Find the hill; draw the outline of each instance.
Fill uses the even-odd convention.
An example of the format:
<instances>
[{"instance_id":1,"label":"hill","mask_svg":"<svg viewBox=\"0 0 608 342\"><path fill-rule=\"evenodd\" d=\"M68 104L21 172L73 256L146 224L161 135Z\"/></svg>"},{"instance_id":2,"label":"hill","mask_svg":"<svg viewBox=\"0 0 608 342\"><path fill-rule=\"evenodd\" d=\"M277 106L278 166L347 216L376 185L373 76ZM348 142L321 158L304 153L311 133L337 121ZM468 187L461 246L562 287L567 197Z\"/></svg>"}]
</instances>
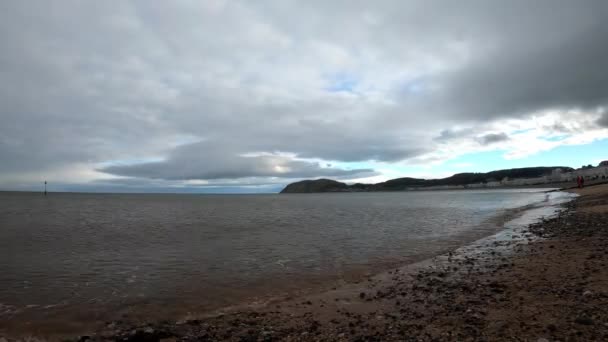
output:
<instances>
[{"instance_id":1,"label":"hill","mask_svg":"<svg viewBox=\"0 0 608 342\"><path fill-rule=\"evenodd\" d=\"M320 179L316 180L305 180L289 184L280 193L307 193L330 192L341 192L350 191L348 185L344 183L332 180L326 179Z\"/></svg>"},{"instance_id":2,"label":"hill","mask_svg":"<svg viewBox=\"0 0 608 342\"><path fill-rule=\"evenodd\" d=\"M406 177L394 179L379 183L373 184L366 184L358 183L350 185L333 180L326 179L312 180L305 180L288 184L280 193L304 193L327 192L348 192L371 191L400 191L413 188L422 188L436 186L462 186L470 184L480 184L500 181L504 179L534 178L549 175L556 169L560 169L565 172L574 171L569 167L554 166L552 167L538 167L518 168L492 171L485 173L459 173L449 177L440 179L426 179Z\"/></svg>"}]
</instances>

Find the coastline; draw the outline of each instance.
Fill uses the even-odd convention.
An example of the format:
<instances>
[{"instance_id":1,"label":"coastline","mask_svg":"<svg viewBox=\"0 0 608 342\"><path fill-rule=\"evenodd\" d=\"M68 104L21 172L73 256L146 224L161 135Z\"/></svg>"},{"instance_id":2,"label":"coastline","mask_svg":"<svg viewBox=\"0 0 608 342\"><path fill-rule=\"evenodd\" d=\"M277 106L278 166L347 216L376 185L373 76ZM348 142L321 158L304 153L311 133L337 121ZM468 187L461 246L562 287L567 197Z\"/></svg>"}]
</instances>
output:
<instances>
[{"instance_id":1,"label":"coastline","mask_svg":"<svg viewBox=\"0 0 608 342\"><path fill-rule=\"evenodd\" d=\"M473 245L449 254L402 267L371 277L364 281L345 285L329 291L294 298L254 303L245 308L236 306L205 317L190 317L177 322L164 322L134 326L132 322L108 322L105 328L79 338L98 340L180 340L199 339L206 340L363 340L434 339L452 340L503 339L515 336L526 339L574 337L584 339L602 339L607 330L608 313L598 309L599 305L607 304L608 292L602 292L602 285L606 285L607 275L596 267L608 259L608 255L594 252L608 245L602 224L607 216L608 185L583 189L580 197L567 205L567 211L518 233L501 240L487 241L491 245L484 248ZM596 262L585 266L598 272L599 285L584 283L591 272L575 267L587 263L591 252ZM565 265L570 265L567 281L573 288L564 285L560 270ZM588 311L579 314L572 306L580 305L580 295L585 301L582 306ZM583 237L590 235L602 237L592 241Z\"/></svg>"}]
</instances>

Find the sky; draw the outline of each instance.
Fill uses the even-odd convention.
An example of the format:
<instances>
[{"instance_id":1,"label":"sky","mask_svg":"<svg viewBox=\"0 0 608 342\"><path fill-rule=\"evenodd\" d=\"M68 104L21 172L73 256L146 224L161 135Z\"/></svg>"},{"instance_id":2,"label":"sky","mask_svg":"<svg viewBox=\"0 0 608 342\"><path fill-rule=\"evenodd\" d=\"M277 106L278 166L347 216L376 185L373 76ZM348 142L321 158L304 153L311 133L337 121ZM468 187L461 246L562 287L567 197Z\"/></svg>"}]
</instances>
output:
<instances>
[{"instance_id":1,"label":"sky","mask_svg":"<svg viewBox=\"0 0 608 342\"><path fill-rule=\"evenodd\" d=\"M51 191L150 192L278 192L285 184L302 179L331 178L346 182L377 182L399 177L440 178L460 172L479 172L516 167L556 165L578 167L608 159L608 4L605 0L473 1L234 1L212 0L138 1L5 0L0 2L0 190L40 190L45 179Z\"/></svg>"}]
</instances>

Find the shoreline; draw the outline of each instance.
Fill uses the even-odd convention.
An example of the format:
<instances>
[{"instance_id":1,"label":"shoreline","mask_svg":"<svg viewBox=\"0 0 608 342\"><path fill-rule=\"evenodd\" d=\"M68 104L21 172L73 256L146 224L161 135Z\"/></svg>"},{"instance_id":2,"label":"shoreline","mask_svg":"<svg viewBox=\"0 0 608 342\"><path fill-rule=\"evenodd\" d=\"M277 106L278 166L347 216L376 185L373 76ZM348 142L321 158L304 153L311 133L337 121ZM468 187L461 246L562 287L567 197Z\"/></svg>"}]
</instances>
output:
<instances>
[{"instance_id":1,"label":"shoreline","mask_svg":"<svg viewBox=\"0 0 608 342\"><path fill-rule=\"evenodd\" d=\"M328 292L280 303L266 303L257 308L206 318L167 324L102 332L92 338L99 340L106 338L152 338L230 340L397 340L401 339L424 340L497 340L515 337L526 339L608 339L608 293L605 286L608 279L608 270L602 266L607 260L608 232L604 224L607 212L594 212L594 207L607 205L608 185L582 189L581 196L568 204L566 211L551 219L532 225L522 233L524 243L498 242L495 247L513 246L512 255L492 247L473 256L449 254L441 260L430 260L407 272L397 269L364 282Z\"/></svg>"},{"instance_id":2,"label":"shoreline","mask_svg":"<svg viewBox=\"0 0 608 342\"><path fill-rule=\"evenodd\" d=\"M136 327L152 322L199 320L242 311L260 309L271 304L287 302L294 298L303 298L359 286L363 280L385 277L388 271L397 268L404 269L416 269L425 265L435 258L457 249L466 248L505 229L504 224L525 212L541 207L540 201L523 206L507 209L483 221L479 226L484 228L465 232L459 236L457 245L445 247L435 251L404 258L399 261L385 262L351 270L342 274L316 279L311 284L311 279L299 282L288 288L274 282L266 288L272 288L260 294L251 290L249 294L222 306L209 307L193 298L188 301L181 300L166 307L148 303L144 300L126 305L109 307L97 307L93 305L82 308L67 308L61 305L51 305L42 312L18 314L7 319L0 327L0 337L37 337L47 340L61 341L86 332L91 335L95 331L101 331L107 325L113 326L117 323L124 327ZM39 308L44 306L32 304L31 308Z\"/></svg>"},{"instance_id":3,"label":"shoreline","mask_svg":"<svg viewBox=\"0 0 608 342\"><path fill-rule=\"evenodd\" d=\"M525 324L513 331L508 319L486 319L497 315L491 310L498 304L517 303L517 298L510 300L504 298L516 284L508 273L519 272L521 267L533 267L535 272L539 266L531 259L549 251L555 252L571 245L560 248L544 248L549 242L555 247L562 238L559 228L567 220L580 220L579 206L588 204L589 194L584 194L570 203L566 213L560 213L557 217L531 226L517 238L510 236L500 241L489 241L490 246L468 245L448 254L401 267L370 277L365 281L349 284L327 291L288 299L284 298L228 308L205 316L192 317L176 322L166 322L136 325L131 322L110 322L101 330L81 337L82 340L158 340L164 338L171 340L205 339L214 340L354 340L437 339L450 340L503 339L506 335L538 339L541 334L531 335ZM603 204L608 196L608 185L600 191L594 191ZM560 327L553 329L554 323L549 323L547 329L555 336L562 336ZM603 336L598 334L583 329L580 336ZM508 307L507 314L519 314L515 307ZM604 219L606 212L593 213ZM547 236L548 232L559 232L554 236Z\"/></svg>"}]
</instances>

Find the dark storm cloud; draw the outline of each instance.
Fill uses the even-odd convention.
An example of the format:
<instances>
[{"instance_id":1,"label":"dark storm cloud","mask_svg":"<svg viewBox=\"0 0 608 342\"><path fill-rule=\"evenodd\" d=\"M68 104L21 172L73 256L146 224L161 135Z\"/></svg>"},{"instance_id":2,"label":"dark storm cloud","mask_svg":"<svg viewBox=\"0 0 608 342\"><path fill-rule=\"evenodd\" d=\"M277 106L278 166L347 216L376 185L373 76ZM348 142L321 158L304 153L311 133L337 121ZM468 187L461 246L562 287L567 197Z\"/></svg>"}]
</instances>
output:
<instances>
[{"instance_id":1,"label":"dark storm cloud","mask_svg":"<svg viewBox=\"0 0 608 342\"><path fill-rule=\"evenodd\" d=\"M594 110L608 104L608 1L515 1L413 2L389 1L377 3L344 1L319 2L178 2L116 1L90 2L4 1L0 3L0 181L25 173L44 173L83 164L109 174L166 180L221 179L256 177L352 177L373 174L372 170L320 166L330 162L396 162L406 160L430 160L437 146L478 139L482 145L505 143L504 135L492 135L485 125L497 120L529 117L533 112L554 109ZM595 123L608 128L606 113ZM348 80L347 86L335 80Z\"/></svg>"},{"instance_id":2,"label":"dark storm cloud","mask_svg":"<svg viewBox=\"0 0 608 342\"><path fill-rule=\"evenodd\" d=\"M604 127L608 127L608 112L604 112L601 117L597 120L597 124Z\"/></svg>"},{"instance_id":3,"label":"dark storm cloud","mask_svg":"<svg viewBox=\"0 0 608 342\"><path fill-rule=\"evenodd\" d=\"M488 145L500 142L509 140L510 139L508 135L504 133L491 133L479 137L478 136L476 140L482 145Z\"/></svg>"},{"instance_id":4,"label":"dark storm cloud","mask_svg":"<svg viewBox=\"0 0 608 342\"><path fill-rule=\"evenodd\" d=\"M483 31L481 48L471 56L470 63L452 73L445 74L444 87L439 97L442 106L454 106L454 114L463 118L488 119L492 118L525 116L534 111L559 108L593 109L608 104L608 29L603 18L608 12L608 1L559 2L516 2L488 2L480 7L476 23L488 26L478 28Z\"/></svg>"}]
</instances>

